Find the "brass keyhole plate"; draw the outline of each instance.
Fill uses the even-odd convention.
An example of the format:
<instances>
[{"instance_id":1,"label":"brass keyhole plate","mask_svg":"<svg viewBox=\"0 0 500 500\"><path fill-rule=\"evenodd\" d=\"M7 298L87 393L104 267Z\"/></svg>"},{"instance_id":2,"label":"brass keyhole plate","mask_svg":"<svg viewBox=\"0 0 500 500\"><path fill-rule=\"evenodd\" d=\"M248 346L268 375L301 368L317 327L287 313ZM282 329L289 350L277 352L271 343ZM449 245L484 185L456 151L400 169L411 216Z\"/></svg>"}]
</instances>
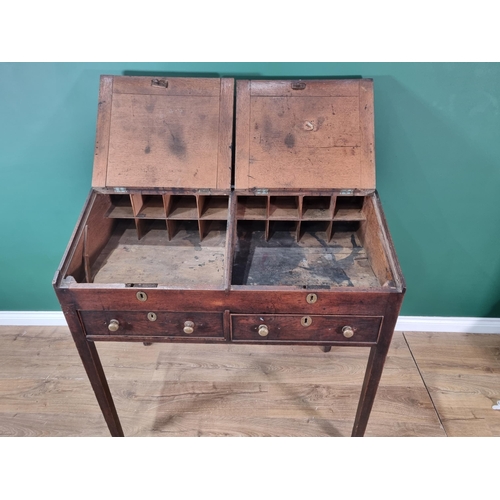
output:
<instances>
[{"instance_id":1,"label":"brass keyhole plate","mask_svg":"<svg viewBox=\"0 0 500 500\"><path fill-rule=\"evenodd\" d=\"M136 297L139 301L143 301L143 302L147 300L147 298L148 298L146 293L142 291L140 291L136 293Z\"/></svg>"},{"instance_id":2,"label":"brass keyhole plate","mask_svg":"<svg viewBox=\"0 0 500 500\"><path fill-rule=\"evenodd\" d=\"M311 325L312 323L312 318L309 316L305 316L301 318L301 325L305 327L307 327Z\"/></svg>"},{"instance_id":3,"label":"brass keyhole plate","mask_svg":"<svg viewBox=\"0 0 500 500\"><path fill-rule=\"evenodd\" d=\"M316 303L318 298L316 294L315 293L311 293L306 296L306 302L310 304L312 304Z\"/></svg>"},{"instance_id":4,"label":"brass keyhole plate","mask_svg":"<svg viewBox=\"0 0 500 500\"><path fill-rule=\"evenodd\" d=\"M157 315L153 312L149 312L147 315L148 320L153 322L157 320Z\"/></svg>"}]
</instances>

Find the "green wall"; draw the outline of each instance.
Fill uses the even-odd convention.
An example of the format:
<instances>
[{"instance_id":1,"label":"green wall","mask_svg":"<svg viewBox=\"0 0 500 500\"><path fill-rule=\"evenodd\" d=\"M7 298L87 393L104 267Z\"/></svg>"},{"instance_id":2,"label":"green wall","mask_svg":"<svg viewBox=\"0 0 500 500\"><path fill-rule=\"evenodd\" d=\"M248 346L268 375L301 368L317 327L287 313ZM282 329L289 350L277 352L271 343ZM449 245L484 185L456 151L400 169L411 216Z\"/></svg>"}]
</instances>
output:
<instances>
[{"instance_id":1,"label":"green wall","mask_svg":"<svg viewBox=\"0 0 500 500\"><path fill-rule=\"evenodd\" d=\"M0 64L0 267L2 283L0 290L0 310L58 310L59 306L51 286L53 276L90 188L99 80L99 74L165 74L177 76L229 76L244 78L360 76L374 78L375 95L377 184L408 287L402 315L500 317L500 120L500 64L464 63L88 63Z\"/></svg>"}]
</instances>

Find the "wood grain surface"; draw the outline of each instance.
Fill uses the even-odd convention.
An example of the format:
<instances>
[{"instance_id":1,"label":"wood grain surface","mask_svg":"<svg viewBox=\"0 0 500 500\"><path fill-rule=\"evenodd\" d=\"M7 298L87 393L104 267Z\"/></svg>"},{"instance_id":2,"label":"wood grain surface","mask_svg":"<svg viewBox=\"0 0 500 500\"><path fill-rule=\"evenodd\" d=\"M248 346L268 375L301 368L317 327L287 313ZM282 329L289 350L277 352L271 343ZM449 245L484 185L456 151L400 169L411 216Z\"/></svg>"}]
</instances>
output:
<instances>
[{"instance_id":1,"label":"wood grain surface","mask_svg":"<svg viewBox=\"0 0 500 500\"><path fill-rule=\"evenodd\" d=\"M444 427L448 436L500 436L500 412L492 409L500 398L500 335L490 335L412 332L404 334L415 357L434 404L441 418Z\"/></svg>"},{"instance_id":2,"label":"wood grain surface","mask_svg":"<svg viewBox=\"0 0 500 500\"><path fill-rule=\"evenodd\" d=\"M149 77L120 77L102 76L101 81L93 180L93 187L109 187L150 188L157 187L230 189L231 181L231 160L234 83L232 79L207 79L179 78L157 79Z\"/></svg>"},{"instance_id":3,"label":"wood grain surface","mask_svg":"<svg viewBox=\"0 0 500 500\"><path fill-rule=\"evenodd\" d=\"M317 347L280 346L153 344L147 348L141 344L100 342L97 346L126 436L350 436L369 349L334 347L326 354ZM67 327L0 327L0 364L2 371L0 382L0 436L109 436L108 431ZM425 378L431 376L430 395L441 393L436 403L449 435L500 435L497 425L498 412L491 410L491 401L497 397L500 336L479 336L408 334L408 342ZM444 431L403 335L396 333L391 346L378 392L366 432L366 436L445 436ZM465 424L454 420L461 411ZM466 400L466 410L460 408Z\"/></svg>"},{"instance_id":4,"label":"wood grain surface","mask_svg":"<svg viewBox=\"0 0 500 500\"><path fill-rule=\"evenodd\" d=\"M263 81L237 82L237 101L235 185L237 189L268 188L292 189L297 188L318 189L325 188L375 189L374 131L373 106L373 82L369 80L324 80L303 82L283 81Z\"/></svg>"}]
</instances>

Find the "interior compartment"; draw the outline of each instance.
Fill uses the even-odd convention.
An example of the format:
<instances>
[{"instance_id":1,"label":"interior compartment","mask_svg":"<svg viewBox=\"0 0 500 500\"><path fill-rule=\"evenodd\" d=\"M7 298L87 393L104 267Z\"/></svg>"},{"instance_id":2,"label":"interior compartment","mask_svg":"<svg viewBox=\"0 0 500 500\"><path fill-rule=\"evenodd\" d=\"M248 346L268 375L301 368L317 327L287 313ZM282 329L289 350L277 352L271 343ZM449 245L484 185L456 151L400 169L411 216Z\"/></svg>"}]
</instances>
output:
<instances>
[{"instance_id":1,"label":"interior compartment","mask_svg":"<svg viewBox=\"0 0 500 500\"><path fill-rule=\"evenodd\" d=\"M109 199L110 205L105 217L116 218L133 218L134 216L132 205L131 198L129 194L113 194L109 195Z\"/></svg>"},{"instance_id":2,"label":"interior compartment","mask_svg":"<svg viewBox=\"0 0 500 500\"><path fill-rule=\"evenodd\" d=\"M289 286L305 288L321 288L344 287L375 288L394 285L391 269L383 243L380 238L379 222L376 216L373 199L364 201L362 197L352 197L341 202L341 209L352 215L353 219L337 220L325 216L325 220L251 221L238 220L232 272L232 284L251 286ZM331 206L327 202L327 197L310 198L304 197L302 210L330 210Z\"/></svg>"},{"instance_id":3,"label":"interior compartment","mask_svg":"<svg viewBox=\"0 0 500 500\"><path fill-rule=\"evenodd\" d=\"M177 219L197 219L198 217L196 198L194 195L172 195L170 202L170 209L167 215L168 218Z\"/></svg>"},{"instance_id":4,"label":"interior compartment","mask_svg":"<svg viewBox=\"0 0 500 500\"><path fill-rule=\"evenodd\" d=\"M335 212L332 207L335 197L321 196L238 196L233 235L227 234L229 196L187 195L110 195L97 193L88 216L77 235L64 274L81 283L145 283L185 288L243 286L286 286L304 288L358 287L366 289L394 285L387 242L382 240L379 215L374 196L360 197L338 197ZM271 207L289 214L289 218L272 218ZM138 211L136 216L116 217L120 209ZM316 214L309 219L299 218L299 214ZM330 214L329 218L318 214L325 211ZM261 218L269 210L267 217Z\"/></svg>"},{"instance_id":5,"label":"interior compartment","mask_svg":"<svg viewBox=\"0 0 500 500\"><path fill-rule=\"evenodd\" d=\"M297 241L295 223L276 225L271 224L270 236L267 242L265 237L264 224L256 224L241 220L238 224L232 279L233 285L280 286L293 286L313 288L348 287L361 287L366 288L379 287L380 283L372 269L365 249L362 244L358 233L360 228L360 222L334 224L333 235L330 243L327 238L329 222L325 221L315 222L302 222L301 240Z\"/></svg>"},{"instance_id":6,"label":"interior compartment","mask_svg":"<svg viewBox=\"0 0 500 500\"><path fill-rule=\"evenodd\" d=\"M238 196L237 203L237 219L254 220L262 220L267 218L267 206L268 196Z\"/></svg>"},{"instance_id":7,"label":"interior compartment","mask_svg":"<svg viewBox=\"0 0 500 500\"><path fill-rule=\"evenodd\" d=\"M310 219L317 220L329 220L332 218L331 205L331 196L303 196L302 213L302 219L306 220Z\"/></svg>"},{"instance_id":8,"label":"interior compartment","mask_svg":"<svg viewBox=\"0 0 500 500\"><path fill-rule=\"evenodd\" d=\"M334 214L334 219L339 221L360 220L358 221L365 220L365 215L363 210L364 202L364 196L338 196L336 199Z\"/></svg>"},{"instance_id":9,"label":"interior compartment","mask_svg":"<svg viewBox=\"0 0 500 500\"><path fill-rule=\"evenodd\" d=\"M223 288L224 283L227 241L227 220L201 220L196 217L196 200L194 196L173 196L173 211L180 210L184 214L194 206L195 212L193 219L176 218L165 219L165 211L162 219L144 218L119 218L106 216L117 206L117 202L124 203L123 198L118 199L112 195L97 194L90 213L76 242L74 251L69 261L65 276L71 276L78 282L87 283L150 284L181 287L181 288L207 286ZM144 197L142 207L159 208L164 207L162 195Z\"/></svg>"},{"instance_id":10,"label":"interior compartment","mask_svg":"<svg viewBox=\"0 0 500 500\"><path fill-rule=\"evenodd\" d=\"M198 196L198 206L199 214L200 218L204 219L219 220L227 220L228 214L228 196Z\"/></svg>"},{"instance_id":11,"label":"interior compartment","mask_svg":"<svg viewBox=\"0 0 500 500\"><path fill-rule=\"evenodd\" d=\"M166 218L166 213L162 195L154 195L132 194L131 196L134 212L137 217L146 218Z\"/></svg>"},{"instance_id":12,"label":"interior compartment","mask_svg":"<svg viewBox=\"0 0 500 500\"><path fill-rule=\"evenodd\" d=\"M164 221L155 220L150 222L151 226L142 239L138 240L132 221L121 220L117 223L109 240L92 267L93 283L156 283L160 285L166 285L184 287L203 284L223 287L224 280L225 242L226 236L225 227L221 224L207 233L201 242L200 239L197 221L177 221L176 233L169 239Z\"/></svg>"},{"instance_id":13,"label":"interior compartment","mask_svg":"<svg viewBox=\"0 0 500 500\"><path fill-rule=\"evenodd\" d=\"M298 202L299 200L297 196L270 196L269 213L269 219L299 219Z\"/></svg>"}]
</instances>

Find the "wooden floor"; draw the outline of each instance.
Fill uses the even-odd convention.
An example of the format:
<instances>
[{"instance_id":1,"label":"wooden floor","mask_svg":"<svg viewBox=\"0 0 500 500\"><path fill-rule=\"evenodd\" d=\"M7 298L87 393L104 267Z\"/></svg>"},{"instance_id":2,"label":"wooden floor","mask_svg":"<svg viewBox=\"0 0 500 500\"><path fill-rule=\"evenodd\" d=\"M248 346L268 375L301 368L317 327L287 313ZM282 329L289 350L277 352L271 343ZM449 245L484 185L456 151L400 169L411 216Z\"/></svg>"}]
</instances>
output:
<instances>
[{"instance_id":1,"label":"wooden floor","mask_svg":"<svg viewBox=\"0 0 500 500\"><path fill-rule=\"evenodd\" d=\"M369 350L355 348L334 348L326 354L316 347L155 344L147 347L139 343L100 343L98 347L126 436L346 436L350 434ZM366 434L370 436L500 436L500 412L491 408L500 398L500 335L435 334L411 332L395 334ZM64 327L0 327L0 436L107 436L108 432L68 330Z\"/></svg>"}]
</instances>

